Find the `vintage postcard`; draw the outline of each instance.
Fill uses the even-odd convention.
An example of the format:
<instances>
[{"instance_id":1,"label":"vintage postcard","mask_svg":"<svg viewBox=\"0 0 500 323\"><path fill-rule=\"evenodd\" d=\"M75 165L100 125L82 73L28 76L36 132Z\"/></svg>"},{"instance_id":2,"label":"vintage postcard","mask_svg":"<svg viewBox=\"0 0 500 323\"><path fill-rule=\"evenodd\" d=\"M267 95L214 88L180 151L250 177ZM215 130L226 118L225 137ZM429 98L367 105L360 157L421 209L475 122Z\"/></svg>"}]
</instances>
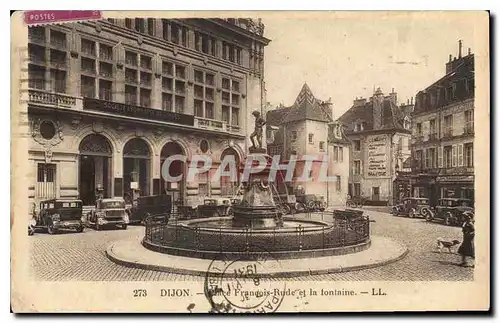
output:
<instances>
[{"instance_id":1,"label":"vintage postcard","mask_svg":"<svg viewBox=\"0 0 500 323\"><path fill-rule=\"evenodd\" d=\"M489 15L487 11L439 12L298 12L27 11L14 13L11 19L12 98L11 305L14 313L77 312L253 313L488 310L490 306L490 250Z\"/></svg>"}]
</instances>

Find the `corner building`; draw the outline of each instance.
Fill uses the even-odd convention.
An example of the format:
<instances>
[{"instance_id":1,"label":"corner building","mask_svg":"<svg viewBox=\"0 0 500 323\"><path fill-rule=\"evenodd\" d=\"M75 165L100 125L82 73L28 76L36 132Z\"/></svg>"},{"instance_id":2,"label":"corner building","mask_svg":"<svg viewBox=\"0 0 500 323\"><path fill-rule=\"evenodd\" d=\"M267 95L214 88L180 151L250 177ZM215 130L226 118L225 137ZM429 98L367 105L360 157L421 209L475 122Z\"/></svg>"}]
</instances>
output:
<instances>
[{"instance_id":1,"label":"corner building","mask_svg":"<svg viewBox=\"0 0 500 323\"><path fill-rule=\"evenodd\" d=\"M399 171L403 170L405 161L410 158L411 125L410 112L412 108L412 102L398 105L397 96L394 90L386 96L379 87L370 98L355 98L353 106L340 117L339 121L345 129L345 133L351 144L350 154L349 195L354 196L363 196L369 204L378 205L393 204L398 198L398 193L394 191L394 185Z\"/></svg>"},{"instance_id":2,"label":"corner building","mask_svg":"<svg viewBox=\"0 0 500 323\"><path fill-rule=\"evenodd\" d=\"M474 70L474 55L469 50L466 56L462 56L462 44L460 41L458 58L450 56L446 66L445 75L435 82L417 93L415 109L412 115L414 121L412 129L413 134L412 155L414 166L412 167L413 189L414 196L421 197L428 197L433 205L437 202L437 198L456 197L468 198L474 201Z\"/></svg>"},{"instance_id":3,"label":"corner building","mask_svg":"<svg viewBox=\"0 0 500 323\"><path fill-rule=\"evenodd\" d=\"M167 183L162 178L161 171L164 160L172 154L186 155L187 163L175 162L170 165L170 175L184 174L192 156L196 154L206 154L213 159L212 175L225 155L233 154L237 162L243 160L247 149L246 135L253 130L251 113L255 110L261 111L265 93L263 80L264 48L270 41L263 37L264 27L260 20L244 19L109 19L99 21L46 26L29 28L28 43L28 116L30 124L29 163L29 199L36 202L53 197L79 197L87 205L94 204L96 187L103 187L105 197L162 194L170 194L186 203L193 203L204 196L231 196L236 187L228 178L212 179L207 173L198 175L194 181L186 182L186 176L178 183Z\"/></svg>"}]
</instances>

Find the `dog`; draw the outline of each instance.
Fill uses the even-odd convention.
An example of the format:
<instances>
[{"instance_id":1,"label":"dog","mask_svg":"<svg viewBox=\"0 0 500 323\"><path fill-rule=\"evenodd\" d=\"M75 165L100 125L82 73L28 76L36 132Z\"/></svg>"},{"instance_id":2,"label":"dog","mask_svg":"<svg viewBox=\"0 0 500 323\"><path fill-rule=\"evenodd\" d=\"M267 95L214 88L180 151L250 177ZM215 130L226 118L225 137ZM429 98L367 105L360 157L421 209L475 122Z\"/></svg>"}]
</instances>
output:
<instances>
[{"instance_id":1,"label":"dog","mask_svg":"<svg viewBox=\"0 0 500 323\"><path fill-rule=\"evenodd\" d=\"M443 249L448 249L449 254L450 253L452 252L451 250L452 248L460 243L461 242L457 240L447 241L442 238L438 238L437 241L437 250L438 248L439 252L442 252Z\"/></svg>"}]
</instances>

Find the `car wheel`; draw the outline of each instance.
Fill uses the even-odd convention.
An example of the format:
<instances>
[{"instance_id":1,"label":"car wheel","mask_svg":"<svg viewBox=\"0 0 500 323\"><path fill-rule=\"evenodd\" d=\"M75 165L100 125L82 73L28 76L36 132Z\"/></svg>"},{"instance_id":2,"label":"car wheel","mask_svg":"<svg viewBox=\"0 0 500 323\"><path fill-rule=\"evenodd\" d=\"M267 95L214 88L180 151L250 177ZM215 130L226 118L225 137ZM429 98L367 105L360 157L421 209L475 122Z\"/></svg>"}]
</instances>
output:
<instances>
[{"instance_id":1,"label":"car wheel","mask_svg":"<svg viewBox=\"0 0 500 323\"><path fill-rule=\"evenodd\" d=\"M409 212L409 218L414 218L415 216L415 210L413 209L412 208Z\"/></svg>"},{"instance_id":2,"label":"car wheel","mask_svg":"<svg viewBox=\"0 0 500 323\"><path fill-rule=\"evenodd\" d=\"M102 227L101 226L98 222L96 222L95 227L96 231L100 231Z\"/></svg>"},{"instance_id":3,"label":"car wheel","mask_svg":"<svg viewBox=\"0 0 500 323\"><path fill-rule=\"evenodd\" d=\"M123 224L121 227L122 230L126 230L127 228L127 224Z\"/></svg>"},{"instance_id":4,"label":"car wheel","mask_svg":"<svg viewBox=\"0 0 500 323\"><path fill-rule=\"evenodd\" d=\"M291 214L292 210L290 206L287 204L283 204L283 208L284 214Z\"/></svg>"},{"instance_id":5,"label":"car wheel","mask_svg":"<svg viewBox=\"0 0 500 323\"><path fill-rule=\"evenodd\" d=\"M233 207L229 207L227 211L227 216L232 216L234 215L234 211Z\"/></svg>"},{"instance_id":6,"label":"car wheel","mask_svg":"<svg viewBox=\"0 0 500 323\"><path fill-rule=\"evenodd\" d=\"M309 201L307 204L307 209L310 210L315 210L316 208L316 203L313 201Z\"/></svg>"},{"instance_id":7,"label":"car wheel","mask_svg":"<svg viewBox=\"0 0 500 323\"><path fill-rule=\"evenodd\" d=\"M34 229L32 227L28 227L28 235L31 236L34 234Z\"/></svg>"},{"instance_id":8,"label":"car wheel","mask_svg":"<svg viewBox=\"0 0 500 323\"><path fill-rule=\"evenodd\" d=\"M393 207L391 212L393 216L398 216L399 214L398 213L398 209L395 207Z\"/></svg>"},{"instance_id":9,"label":"car wheel","mask_svg":"<svg viewBox=\"0 0 500 323\"><path fill-rule=\"evenodd\" d=\"M82 233L84 230L84 228L83 223L82 226L81 224L77 230L78 233Z\"/></svg>"},{"instance_id":10,"label":"car wheel","mask_svg":"<svg viewBox=\"0 0 500 323\"><path fill-rule=\"evenodd\" d=\"M52 223L49 223L47 226L47 230L50 235L54 235L57 232Z\"/></svg>"},{"instance_id":11,"label":"car wheel","mask_svg":"<svg viewBox=\"0 0 500 323\"><path fill-rule=\"evenodd\" d=\"M305 207L303 203L296 203L295 207L297 211L297 213L299 213L304 212L305 208Z\"/></svg>"},{"instance_id":12,"label":"car wheel","mask_svg":"<svg viewBox=\"0 0 500 323\"><path fill-rule=\"evenodd\" d=\"M432 221L434 217L432 212L430 210L426 210L426 212L425 217L426 221Z\"/></svg>"}]
</instances>

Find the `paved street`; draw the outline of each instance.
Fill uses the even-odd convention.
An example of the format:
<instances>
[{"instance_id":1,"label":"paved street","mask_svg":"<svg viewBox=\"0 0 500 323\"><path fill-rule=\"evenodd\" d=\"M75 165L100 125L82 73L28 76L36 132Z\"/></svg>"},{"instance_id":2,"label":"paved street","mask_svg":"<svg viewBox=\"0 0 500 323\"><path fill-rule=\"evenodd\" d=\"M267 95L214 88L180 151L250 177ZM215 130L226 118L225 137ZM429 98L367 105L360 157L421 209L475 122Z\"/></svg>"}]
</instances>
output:
<instances>
[{"instance_id":1,"label":"paved street","mask_svg":"<svg viewBox=\"0 0 500 323\"><path fill-rule=\"evenodd\" d=\"M65 280L108 281L145 280L149 281L170 280L202 280L202 277L173 274L125 267L116 264L107 259L105 252L106 247L110 242L132 236L139 238L144 232L144 227L138 226L131 226L126 230L95 231L87 228L84 233L63 233L52 236L45 233L37 233L30 238L33 250L32 256L36 278L43 280ZM458 254L439 253L435 251L436 239L440 237L449 240L456 239L462 241L461 229L457 227L448 227L438 223L429 223L422 219L397 218L389 214L366 210L365 214L369 215L372 222L372 234L389 237L405 244L409 250L408 255L400 261L381 267L364 270L343 273L293 278L292 280L399 280L405 281L426 280L473 280L473 268L463 268L457 265L461 259Z\"/></svg>"}]
</instances>

